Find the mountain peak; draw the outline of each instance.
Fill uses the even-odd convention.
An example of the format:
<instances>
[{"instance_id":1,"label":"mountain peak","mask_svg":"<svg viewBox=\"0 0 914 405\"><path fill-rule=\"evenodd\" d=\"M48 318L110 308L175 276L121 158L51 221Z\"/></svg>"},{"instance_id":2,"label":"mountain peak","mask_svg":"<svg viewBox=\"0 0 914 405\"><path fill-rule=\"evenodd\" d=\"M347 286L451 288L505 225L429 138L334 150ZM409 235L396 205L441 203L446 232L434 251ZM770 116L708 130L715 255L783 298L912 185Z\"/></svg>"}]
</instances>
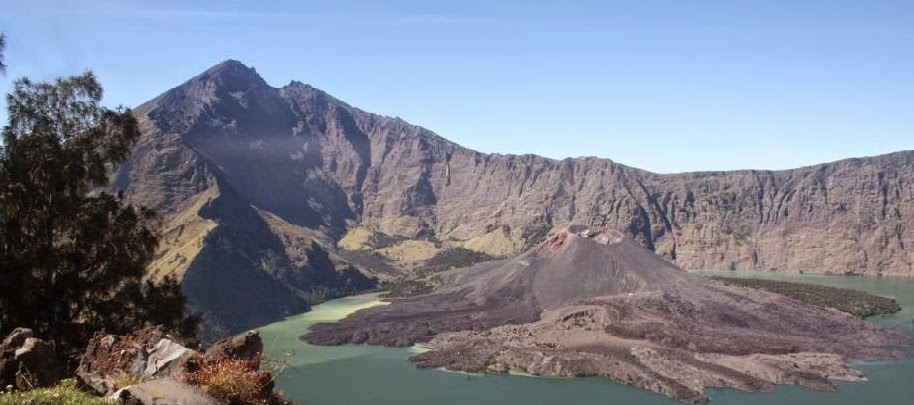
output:
<instances>
[{"instance_id":1,"label":"mountain peak","mask_svg":"<svg viewBox=\"0 0 914 405\"><path fill-rule=\"evenodd\" d=\"M291 80L287 86L285 87L294 88L298 87L307 88L312 88L312 86L297 80Z\"/></svg>"},{"instance_id":2,"label":"mountain peak","mask_svg":"<svg viewBox=\"0 0 914 405\"><path fill-rule=\"evenodd\" d=\"M255 68L248 66L237 60L229 59L207 69L199 78L215 80L217 84L230 87L230 88L249 87L251 84L258 83L266 84L264 80L260 77Z\"/></svg>"},{"instance_id":3,"label":"mountain peak","mask_svg":"<svg viewBox=\"0 0 914 405\"><path fill-rule=\"evenodd\" d=\"M156 121L159 127L168 132L182 133L187 131L193 124L197 117L205 111L207 107L220 100L239 99L245 94L249 93L259 95L268 94L271 88L258 74L254 68L248 66L237 60L228 59L211 67L202 73L176 87L169 90L150 102L140 106L136 110L141 114L148 112L151 118Z\"/></svg>"},{"instance_id":4,"label":"mountain peak","mask_svg":"<svg viewBox=\"0 0 914 405\"><path fill-rule=\"evenodd\" d=\"M243 62L233 59L229 59L214 65L205 71L204 70L204 74L219 74L229 72L248 72L256 74L256 69L252 67L246 66Z\"/></svg>"}]
</instances>

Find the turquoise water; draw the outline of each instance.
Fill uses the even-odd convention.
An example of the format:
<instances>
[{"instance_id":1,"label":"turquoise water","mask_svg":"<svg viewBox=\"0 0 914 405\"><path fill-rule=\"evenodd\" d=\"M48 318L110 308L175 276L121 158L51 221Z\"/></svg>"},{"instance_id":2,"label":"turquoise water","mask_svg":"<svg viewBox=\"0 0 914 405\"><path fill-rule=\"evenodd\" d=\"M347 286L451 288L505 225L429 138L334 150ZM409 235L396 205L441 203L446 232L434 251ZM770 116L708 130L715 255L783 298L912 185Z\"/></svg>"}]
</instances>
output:
<instances>
[{"instance_id":1,"label":"turquoise water","mask_svg":"<svg viewBox=\"0 0 914 405\"><path fill-rule=\"evenodd\" d=\"M375 297L350 297L331 301L315 307L312 311L260 328L267 356L273 359L285 359L286 367L276 379L277 386L289 399L313 405L365 403L382 404L677 404L662 395L597 378L579 379L545 378L510 375L472 375L435 370L419 370L406 360L418 349L387 348L370 346L323 347L309 345L298 339L312 323L337 321L356 310L381 303ZM914 402L914 359L903 360L853 364L855 368L865 372L871 380L866 383L840 383L838 392L826 393L790 386L779 386L770 393L748 393L732 390L709 390L712 404L858 404L869 402L876 404L909 404ZM871 317L872 321L895 329L914 337L914 278L858 277L765 273L712 272L739 277L753 276L788 281L797 281L857 289L897 298L904 310L894 315Z\"/></svg>"}]
</instances>

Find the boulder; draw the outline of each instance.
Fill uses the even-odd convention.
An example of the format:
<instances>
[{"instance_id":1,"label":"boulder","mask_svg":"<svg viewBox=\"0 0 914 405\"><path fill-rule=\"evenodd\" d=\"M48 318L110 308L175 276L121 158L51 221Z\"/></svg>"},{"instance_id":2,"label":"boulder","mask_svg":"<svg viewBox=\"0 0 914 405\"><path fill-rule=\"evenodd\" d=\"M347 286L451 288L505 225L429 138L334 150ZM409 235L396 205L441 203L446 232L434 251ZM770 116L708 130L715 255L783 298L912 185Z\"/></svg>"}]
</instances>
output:
<instances>
[{"instance_id":1,"label":"boulder","mask_svg":"<svg viewBox=\"0 0 914 405\"><path fill-rule=\"evenodd\" d=\"M205 363L214 363L224 359L235 359L248 361L255 365L260 363L263 350L263 344L258 331L252 330L241 334L227 338L217 342L204 352L203 359Z\"/></svg>"},{"instance_id":2,"label":"boulder","mask_svg":"<svg viewBox=\"0 0 914 405\"><path fill-rule=\"evenodd\" d=\"M32 330L28 328L15 328L9 335L3 339L2 343L0 343L0 349L5 350L9 348L16 347L21 347L24 343L27 338L35 337Z\"/></svg>"},{"instance_id":3,"label":"boulder","mask_svg":"<svg viewBox=\"0 0 914 405\"><path fill-rule=\"evenodd\" d=\"M241 381L255 381L256 392L246 392L247 396L257 403L270 404L282 403L280 398L272 392L274 385L270 372L259 371L263 345L258 332L252 331L220 341L202 353L187 348L167 336L160 327L148 327L128 336L97 334L91 339L77 369L77 376L80 381L102 395L115 398L126 404L207 404L220 403L196 386L209 386L214 379L237 378ZM240 368L228 369L220 362L241 362ZM117 386L117 379L140 382L129 386Z\"/></svg>"},{"instance_id":4,"label":"boulder","mask_svg":"<svg viewBox=\"0 0 914 405\"><path fill-rule=\"evenodd\" d=\"M24 390L36 387L44 387L53 385L63 376L64 368L55 355L52 345L36 337L31 329L23 328L15 328L0 344L0 386L12 385L19 390Z\"/></svg>"},{"instance_id":5,"label":"boulder","mask_svg":"<svg viewBox=\"0 0 914 405\"><path fill-rule=\"evenodd\" d=\"M121 389L108 397L126 405L217 405L222 403L206 393L199 388L171 377L166 377L147 381Z\"/></svg>"},{"instance_id":6,"label":"boulder","mask_svg":"<svg viewBox=\"0 0 914 405\"><path fill-rule=\"evenodd\" d=\"M165 375L176 376L180 376L186 369L186 365L189 359L198 353L184 346L179 343L167 338L162 338L155 346L149 354L143 374L144 376L149 377Z\"/></svg>"},{"instance_id":7,"label":"boulder","mask_svg":"<svg viewBox=\"0 0 914 405\"><path fill-rule=\"evenodd\" d=\"M186 370L186 364L197 352L185 347L168 336L161 327L147 327L131 335L121 336L99 333L90 340L77 368L77 376L81 382L90 387L101 395L108 395L117 390L115 379L120 376L140 377L141 381L156 377L169 376L181 379Z\"/></svg>"}]
</instances>

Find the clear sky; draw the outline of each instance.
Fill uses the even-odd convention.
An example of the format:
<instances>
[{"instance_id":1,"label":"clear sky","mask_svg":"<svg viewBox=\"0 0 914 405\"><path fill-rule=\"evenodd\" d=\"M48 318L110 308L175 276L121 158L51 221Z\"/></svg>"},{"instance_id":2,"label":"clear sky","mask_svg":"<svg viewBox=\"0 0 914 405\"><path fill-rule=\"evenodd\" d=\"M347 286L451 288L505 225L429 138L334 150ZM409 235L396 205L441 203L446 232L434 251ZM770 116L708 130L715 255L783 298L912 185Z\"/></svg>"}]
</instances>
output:
<instances>
[{"instance_id":1,"label":"clear sky","mask_svg":"<svg viewBox=\"0 0 914 405\"><path fill-rule=\"evenodd\" d=\"M229 57L253 66L272 86L283 86L293 79L308 83L365 110L403 118L468 147L487 152L540 154L551 157L598 156L657 172L752 168L779 169L914 148L914 0L607 1L464 0L204 1L93 1L0 0L0 31L7 33L7 76L0 79L0 91L7 94L15 77L46 79L93 70L106 88L106 104L136 106Z\"/></svg>"}]
</instances>

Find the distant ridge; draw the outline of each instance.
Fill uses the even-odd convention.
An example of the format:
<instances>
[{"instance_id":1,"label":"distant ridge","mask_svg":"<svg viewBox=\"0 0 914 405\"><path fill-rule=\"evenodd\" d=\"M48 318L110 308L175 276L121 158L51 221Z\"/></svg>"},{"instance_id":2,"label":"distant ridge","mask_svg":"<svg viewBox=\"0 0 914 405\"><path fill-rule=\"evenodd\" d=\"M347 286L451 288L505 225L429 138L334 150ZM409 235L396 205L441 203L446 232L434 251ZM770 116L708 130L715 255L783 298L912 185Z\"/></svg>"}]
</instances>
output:
<instances>
[{"instance_id":1,"label":"distant ridge","mask_svg":"<svg viewBox=\"0 0 914 405\"><path fill-rule=\"evenodd\" d=\"M194 306L207 314L214 337L243 330L305 309L311 303L372 287L379 281L397 281L415 276L397 260L423 260L439 251L458 248L478 250L492 256L514 255L536 244L552 228L574 223L617 229L669 261L688 269L771 269L837 273L914 275L914 189L908 180L914 176L914 152L909 151L780 171L707 172L660 175L597 158L553 160L533 155L484 154L463 147L403 120L366 113L304 83L293 81L281 88L270 87L253 69L229 59L135 109L144 133L130 160L113 175L114 188L124 189L131 201L157 208L166 214L167 233L160 257L150 270L151 277L179 274ZM384 250L387 246L353 243L372 249L364 261L342 254L335 242L353 232L386 243L408 243ZM370 261L386 252L396 273L380 271Z\"/></svg>"}]
</instances>

